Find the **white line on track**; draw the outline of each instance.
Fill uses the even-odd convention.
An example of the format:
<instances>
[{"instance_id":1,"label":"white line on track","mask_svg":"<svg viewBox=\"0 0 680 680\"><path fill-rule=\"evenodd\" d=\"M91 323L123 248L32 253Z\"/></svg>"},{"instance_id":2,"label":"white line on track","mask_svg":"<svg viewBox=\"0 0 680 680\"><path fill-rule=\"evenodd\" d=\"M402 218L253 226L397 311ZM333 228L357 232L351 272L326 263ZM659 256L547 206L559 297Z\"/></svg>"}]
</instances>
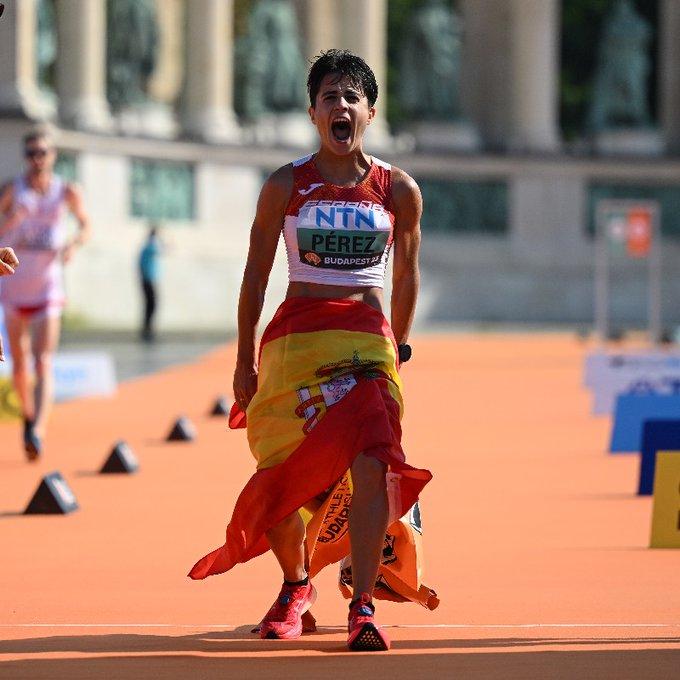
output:
<instances>
[{"instance_id":1,"label":"white line on track","mask_svg":"<svg viewBox=\"0 0 680 680\"><path fill-rule=\"evenodd\" d=\"M680 628L680 623L537 623L515 624L386 624L384 628L427 629L523 629L546 628L564 628L568 629L583 628L593 629L602 628ZM21 623L0 623L0 628L141 628L214 629L235 629L246 624L181 624L159 623ZM321 628L336 628L344 630L343 626L327 626L320 624Z\"/></svg>"}]
</instances>

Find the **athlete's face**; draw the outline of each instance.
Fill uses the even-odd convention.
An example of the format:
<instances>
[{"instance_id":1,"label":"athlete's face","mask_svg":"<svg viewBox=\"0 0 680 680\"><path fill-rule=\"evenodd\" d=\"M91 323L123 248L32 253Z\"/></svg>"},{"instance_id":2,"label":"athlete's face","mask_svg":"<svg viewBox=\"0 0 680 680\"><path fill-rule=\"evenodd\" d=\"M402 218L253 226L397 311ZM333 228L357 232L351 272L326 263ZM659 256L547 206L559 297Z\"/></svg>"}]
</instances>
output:
<instances>
[{"instance_id":1,"label":"athlete's face","mask_svg":"<svg viewBox=\"0 0 680 680\"><path fill-rule=\"evenodd\" d=\"M46 139L38 138L27 143L24 152L29 171L36 172L49 170L53 167L56 156L55 152L53 148Z\"/></svg>"},{"instance_id":2,"label":"athlete's face","mask_svg":"<svg viewBox=\"0 0 680 680\"><path fill-rule=\"evenodd\" d=\"M309 109L310 118L318 130L322 145L338 155L346 155L361 147L364 131L375 115L375 108L369 106L366 96L347 78L330 73L322 79L314 106Z\"/></svg>"}]
</instances>

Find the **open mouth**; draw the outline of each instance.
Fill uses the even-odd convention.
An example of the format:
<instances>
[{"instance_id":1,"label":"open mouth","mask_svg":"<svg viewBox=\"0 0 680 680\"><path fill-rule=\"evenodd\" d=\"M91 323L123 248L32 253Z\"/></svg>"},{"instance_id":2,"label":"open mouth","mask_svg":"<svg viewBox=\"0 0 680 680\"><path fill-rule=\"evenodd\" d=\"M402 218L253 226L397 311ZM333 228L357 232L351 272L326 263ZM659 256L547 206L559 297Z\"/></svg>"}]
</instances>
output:
<instances>
[{"instance_id":1,"label":"open mouth","mask_svg":"<svg viewBox=\"0 0 680 680\"><path fill-rule=\"evenodd\" d=\"M332 122L331 129L334 138L339 142L347 142L351 134L351 125L349 120L345 119L336 119Z\"/></svg>"}]
</instances>

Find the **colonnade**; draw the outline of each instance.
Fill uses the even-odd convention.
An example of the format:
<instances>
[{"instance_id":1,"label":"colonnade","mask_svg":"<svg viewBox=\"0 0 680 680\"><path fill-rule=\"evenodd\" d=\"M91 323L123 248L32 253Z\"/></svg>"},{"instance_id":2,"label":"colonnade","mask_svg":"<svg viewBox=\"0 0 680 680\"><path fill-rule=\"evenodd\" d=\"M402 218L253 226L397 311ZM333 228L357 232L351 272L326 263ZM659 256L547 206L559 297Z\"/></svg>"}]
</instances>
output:
<instances>
[{"instance_id":1,"label":"colonnade","mask_svg":"<svg viewBox=\"0 0 680 680\"><path fill-rule=\"evenodd\" d=\"M558 117L560 0L460 0L458 7L463 16L465 31L463 58L462 98L468 118L478 130L486 147L518 152L556 153L561 148ZM0 62L0 112L21 114L34 119L54 118L64 126L95 132L111 132L114 119L106 98L106 0L56 0L59 45L55 72L56 104L42 96L36 77L37 0L16 0L3 17L4 57ZM233 106L234 0L182 0L190 11L186 12L184 89L176 127L180 132L207 142L231 142L240 140L240 126ZM381 93L381 111L385 109L388 0L294 0L301 15L307 58L331 46L351 49L366 59L375 71ZM680 7L676 0L661 0L660 73L660 123L668 149L680 151L680 47L676 38L680 30ZM380 115L376 125L387 132L386 119Z\"/></svg>"}]
</instances>

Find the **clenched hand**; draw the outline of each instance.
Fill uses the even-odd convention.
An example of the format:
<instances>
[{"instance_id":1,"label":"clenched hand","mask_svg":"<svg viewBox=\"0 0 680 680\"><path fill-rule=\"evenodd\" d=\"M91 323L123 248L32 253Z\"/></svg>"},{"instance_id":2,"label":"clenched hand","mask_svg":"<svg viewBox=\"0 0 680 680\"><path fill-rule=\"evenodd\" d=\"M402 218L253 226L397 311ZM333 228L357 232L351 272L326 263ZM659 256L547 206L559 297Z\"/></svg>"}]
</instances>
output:
<instances>
[{"instance_id":1,"label":"clenched hand","mask_svg":"<svg viewBox=\"0 0 680 680\"><path fill-rule=\"evenodd\" d=\"M257 368L254 366L237 363L234 375L233 388L234 398L244 412L251 400L257 390Z\"/></svg>"},{"instance_id":2,"label":"clenched hand","mask_svg":"<svg viewBox=\"0 0 680 680\"><path fill-rule=\"evenodd\" d=\"M19 265L19 261L11 247L0 247L0 276L9 275L14 273L15 268Z\"/></svg>"},{"instance_id":3,"label":"clenched hand","mask_svg":"<svg viewBox=\"0 0 680 680\"><path fill-rule=\"evenodd\" d=\"M0 276L9 275L14 273L15 269L19 264L18 259L12 249L8 247L0 247ZM4 356L2 338L0 335L0 361L4 361Z\"/></svg>"}]
</instances>

